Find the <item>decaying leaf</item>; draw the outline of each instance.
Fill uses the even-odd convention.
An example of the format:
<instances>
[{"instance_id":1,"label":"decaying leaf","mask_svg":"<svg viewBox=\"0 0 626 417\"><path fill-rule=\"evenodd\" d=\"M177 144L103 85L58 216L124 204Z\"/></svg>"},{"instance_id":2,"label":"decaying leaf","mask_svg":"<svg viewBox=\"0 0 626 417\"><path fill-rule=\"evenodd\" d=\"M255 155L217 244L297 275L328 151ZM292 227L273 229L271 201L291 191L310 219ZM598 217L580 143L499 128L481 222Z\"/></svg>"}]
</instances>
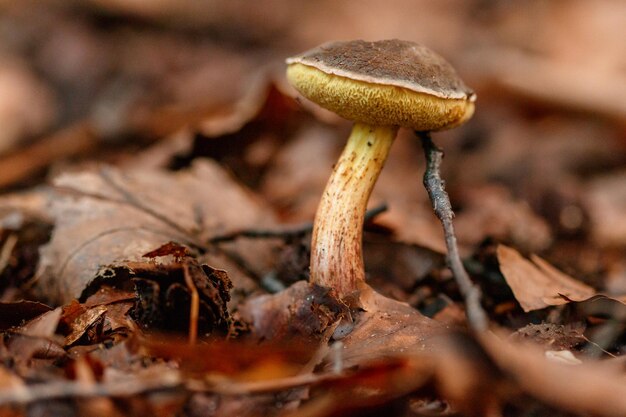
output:
<instances>
[{"instance_id":1,"label":"decaying leaf","mask_svg":"<svg viewBox=\"0 0 626 417\"><path fill-rule=\"evenodd\" d=\"M212 268L207 265L201 265L193 258L187 257L181 261L168 264L160 264L152 262L137 262L129 263L124 267L115 268L110 277L113 281L133 282L138 298L137 305L132 314L135 319L145 327L173 331L185 331L192 325L203 335L218 332L225 334L231 331L232 321L227 305L232 284L226 272ZM197 307L192 307L197 296Z\"/></svg>"},{"instance_id":2,"label":"decaying leaf","mask_svg":"<svg viewBox=\"0 0 626 417\"><path fill-rule=\"evenodd\" d=\"M597 293L594 289L559 271L548 263L537 256L532 256L530 261L525 259L515 250L500 244L497 249L497 253L501 271L519 303L526 312L556 305L566 304L570 300L579 301L586 300Z\"/></svg>"}]
</instances>

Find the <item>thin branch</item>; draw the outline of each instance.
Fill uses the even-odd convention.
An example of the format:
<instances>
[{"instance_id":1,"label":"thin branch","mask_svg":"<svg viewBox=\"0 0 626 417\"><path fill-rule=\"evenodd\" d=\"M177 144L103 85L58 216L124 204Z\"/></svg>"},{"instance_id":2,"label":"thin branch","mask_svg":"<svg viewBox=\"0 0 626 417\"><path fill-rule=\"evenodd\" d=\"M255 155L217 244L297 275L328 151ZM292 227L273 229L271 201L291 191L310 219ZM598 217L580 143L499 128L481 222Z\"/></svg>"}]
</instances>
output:
<instances>
[{"instance_id":1,"label":"thin branch","mask_svg":"<svg viewBox=\"0 0 626 417\"><path fill-rule=\"evenodd\" d=\"M11 255L18 241L18 236L12 232L7 238L0 251L0 275L10 263Z\"/></svg>"},{"instance_id":2,"label":"thin branch","mask_svg":"<svg viewBox=\"0 0 626 417\"><path fill-rule=\"evenodd\" d=\"M200 298L197 289L190 272L188 262L184 262L183 265L185 282L190 292L191 296L190 308L189 325L189 333L188 340L191 345L195 344L197 340L198 327L199 309Z\"/></svg>"},{"instance_id":3,"label":"thin branch","mask_svg":"<svg viewBox=\"0 0 626 417\"><path fill-rule=\"evenodd\" d=\"M448 195L445 190L445 184L440 175L440 166L444 155L443 151L434 144L428 132L416 132L417 136L421 139L427 163L423 181L431 201L435 213L440 220L444 230L447 253L446 260L453 275L465 300L469 324L473 330L480 332L485 331L488 326L487 316L481 305L481 291L471 280L463 265L459 253L453 223L454 215Z\"/></svg>"},{"instance_id":4,"label":"thin branch","mask_svg":"<svg viewBox=\"0 0 626 417\"><path fill-rule=\"evenodd\" d=\"M149 378L136 378L132 377L122 380L100 383L86 384L81 381L57 381L27 385L20 384L0 389L0 406L11 405L28 404L37 401L51 400L57 398L121 397L125 397L155 391L161 391L184 390L183 382L178 372L165 372L160 375L154 375Z\"/></svg>"},{"instance_id":5,"label":"thin branch","mask_svg":"<svg viewBox=\"0 0 626 417\"><path fill-rule=\"evenodd\" d=\"M308 222L301 225L288 228L271 230L259 229L248 229L236 231L228 234L213 237L208 242L213 244L232 241L241 237L253 239L261 239L276 238L285 240L291 238L303 236L312 232L313 226L313 222ZM386 211L388 208L386 202L376 207L367 211L364 218L365 222L369 221L380 214Z\"/></svg>"}]
</instances>

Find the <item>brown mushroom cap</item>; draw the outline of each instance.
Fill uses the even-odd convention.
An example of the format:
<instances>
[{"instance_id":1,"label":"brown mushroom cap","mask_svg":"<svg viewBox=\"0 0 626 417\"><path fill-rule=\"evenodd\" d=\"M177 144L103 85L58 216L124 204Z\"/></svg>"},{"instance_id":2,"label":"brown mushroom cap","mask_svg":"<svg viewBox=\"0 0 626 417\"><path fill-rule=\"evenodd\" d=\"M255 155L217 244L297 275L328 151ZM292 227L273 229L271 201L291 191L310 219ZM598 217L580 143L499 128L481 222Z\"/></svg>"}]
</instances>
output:
<instances>
[{"instance_id":1,"label":"brown mushroom cap","mask_svg":"<svg viewBox=\"0 0 626 417\"><path fill-rule=\"evenodd\" d=\"M287 77L294 87L307 98L347 119L374 125L393 125L407 127L417 130L439 130L454 127L469 119L473 113L475 97L473 91L466 86L449 63L426 47L408 41L388 40L369 42L359 40L355 41L329 43L288 59Z\"/></svg>"}]
</instances>

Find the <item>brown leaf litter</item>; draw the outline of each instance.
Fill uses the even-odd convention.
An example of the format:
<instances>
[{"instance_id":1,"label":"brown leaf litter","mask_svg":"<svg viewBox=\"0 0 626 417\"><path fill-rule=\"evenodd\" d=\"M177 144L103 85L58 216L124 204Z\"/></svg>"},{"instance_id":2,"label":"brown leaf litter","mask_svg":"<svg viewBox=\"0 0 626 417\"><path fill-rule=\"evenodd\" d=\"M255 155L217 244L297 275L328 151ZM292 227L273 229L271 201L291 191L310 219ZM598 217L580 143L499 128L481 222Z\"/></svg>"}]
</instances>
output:
<instances>
[{"instance_id":1,"label":"brown leaf litter","mask_svg":"<svg viewBox=\"0 0 626 417\"><path fill-rule=\"evenodd\" d=\"M576 301L586 300L597 293L594 289L561 272L539 257L532 255L530 261L525 259L515 250L503 245L498 245L497 252L501 271L519 303L526 312L551 306L566 304L571 300Z\"/></svg>"},{"instance_id":2,"label":"brown leaf litter","mask_svg":"<svg viewBox=\"0 0 626 417\"><path fill-rule=\"evenodd\" d=\"M96 276L105 277L110 269L131 262L144 262L143 255L170 241L177 241L193 249L209 250L208 241L213 236L252 226L273 224L272 215L249 194L238 186L214 163L203 161L195 164L191 170L172 174L157 171L121 172L113 168L103 167L94 171L60 175L54 182L56 191L52 197L50 210L55 220L55 228L49 244L42 248L37 287L41 294L55 303L65 303L80 296ZM238 252L249 267L261 270L268 267L270 245L266 242L244 242L231 243L232 250ZM208 258L220 263L224 255L209 253ZM237 273L230 276L237 278Z\"/></svg>"}]
</instances>

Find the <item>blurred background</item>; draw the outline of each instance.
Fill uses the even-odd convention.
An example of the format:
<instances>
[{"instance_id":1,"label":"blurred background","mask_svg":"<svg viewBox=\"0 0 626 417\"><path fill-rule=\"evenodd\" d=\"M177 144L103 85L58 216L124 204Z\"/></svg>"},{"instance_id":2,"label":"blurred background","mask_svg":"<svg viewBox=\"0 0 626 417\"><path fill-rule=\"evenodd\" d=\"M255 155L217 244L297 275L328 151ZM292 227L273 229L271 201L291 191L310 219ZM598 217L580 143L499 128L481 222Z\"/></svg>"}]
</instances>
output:
<instances>
[{"instance_id":1,"label":"blurred background","mask_svg":"<svg viewBox=\"0 0 626 417\"><path fill-rule=\"evenodd\" d=\"M457 231L464 248L474 249L488 238L507 242L526 252L539 252L564 269L592 282L602 277L601 287L614 292L626 291L626 1L620 0L532 0L521 2L506 0L355 0L337 1L269 0L260 2L203 0L0 0L0 188L6 193L38 185L57 172L96 161L135 167L183 168L198 156L220 160L234 175L269 202L284 222L310 220L330 169L348 134L349 124L303 103L314 115L302 116L301 107L287 98L296 94L283 82L284 58L331 40L400 38L422 43L446 57L478 96L476 115L466 126L436 135L437 142L446 149L445 176L457 215ZM441 250L440 231L430 212L426 195L420 188L423 158L409 131L402 132L373 199L388 202L393 208L380 221L402 241ZM241 128L263 104L266 110L264 128L253 134ZM273 83L287 103L268 105L265 94ZM298 113L301 121L296 127L285 124L283 119Z\"/></svg>"}]
</instances>

